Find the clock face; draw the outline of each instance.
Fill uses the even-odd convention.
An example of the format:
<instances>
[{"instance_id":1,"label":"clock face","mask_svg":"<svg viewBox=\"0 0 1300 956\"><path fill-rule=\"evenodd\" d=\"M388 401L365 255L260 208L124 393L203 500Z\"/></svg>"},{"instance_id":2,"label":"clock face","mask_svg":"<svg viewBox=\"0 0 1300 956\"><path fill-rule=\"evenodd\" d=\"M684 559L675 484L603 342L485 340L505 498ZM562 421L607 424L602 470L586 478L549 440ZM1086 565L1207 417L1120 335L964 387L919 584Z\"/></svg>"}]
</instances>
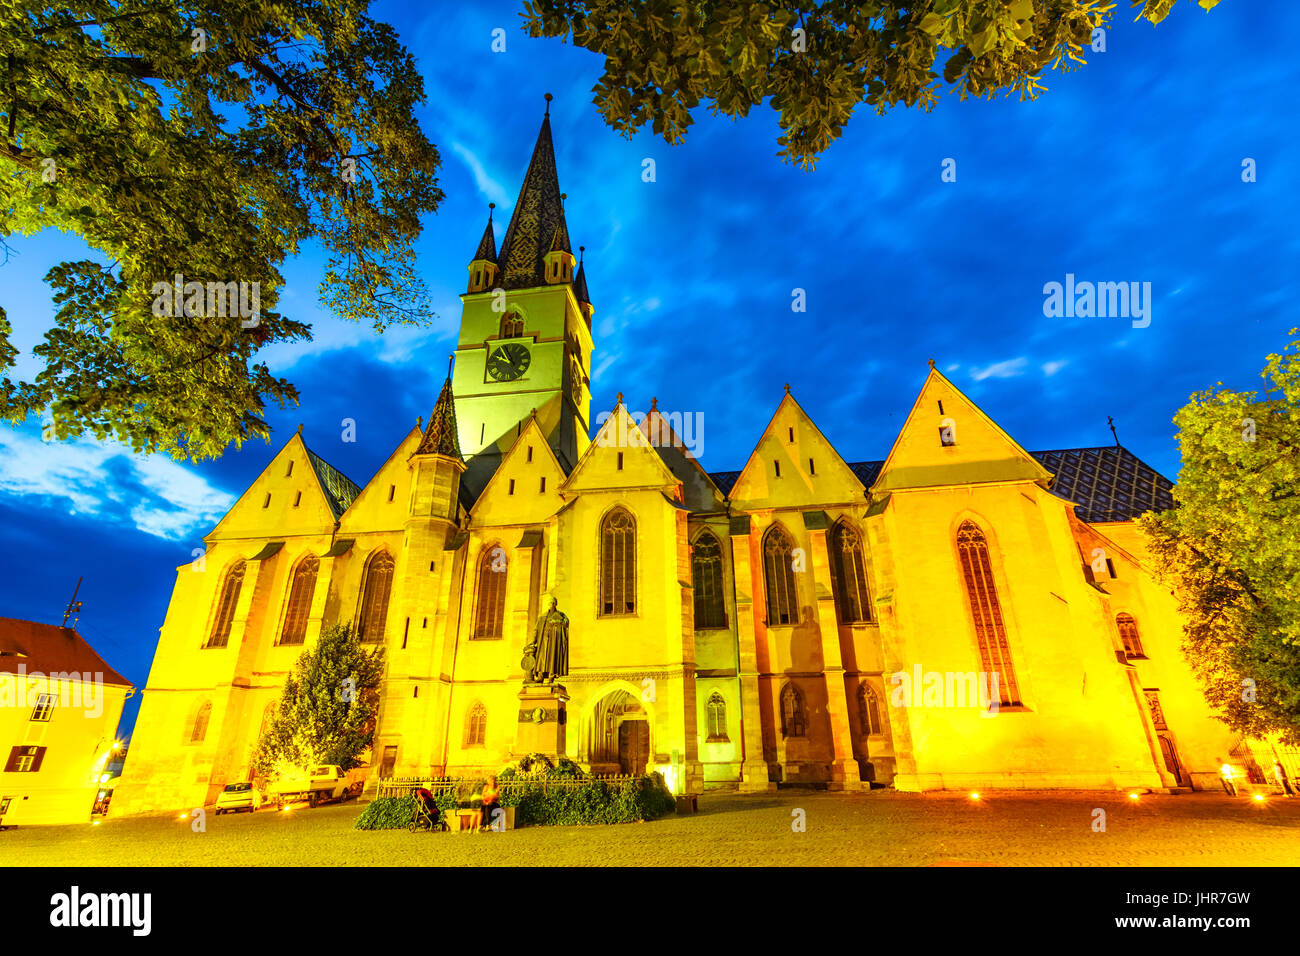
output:
<instances>
[{"instance_id":1,"label":"clock face","mask_svg":"<svg viewBox=\"0 0 1300 956\"><path fill-rule=\"evenodd\" d=\"M487 372L495 381L513 381L523 375L527 370L531 361L530 352L524 345L512 342L498 348L491 353L487 361Z\"/></svg>"}]
</instances>

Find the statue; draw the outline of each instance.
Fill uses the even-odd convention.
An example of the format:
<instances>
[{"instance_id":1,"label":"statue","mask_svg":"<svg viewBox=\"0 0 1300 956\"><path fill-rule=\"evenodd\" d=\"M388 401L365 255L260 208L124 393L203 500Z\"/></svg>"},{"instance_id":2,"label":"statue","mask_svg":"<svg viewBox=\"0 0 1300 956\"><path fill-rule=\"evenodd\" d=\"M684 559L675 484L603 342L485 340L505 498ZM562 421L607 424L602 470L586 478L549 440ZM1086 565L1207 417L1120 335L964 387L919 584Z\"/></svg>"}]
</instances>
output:
<instances>
[{"instance_id":1,"label":"statue","mask_svg":"<svg viewBox=\"0 0 1300 956\"><path fill-rule=\"evenodd\" d=\"M525 647L521 666L525 673L525 684L553 684L556 678L566 676L568 672L568 617L557 609L558 599L551 597L549 609L539 618L533 640Z\"/></svg>"}]
</instances>

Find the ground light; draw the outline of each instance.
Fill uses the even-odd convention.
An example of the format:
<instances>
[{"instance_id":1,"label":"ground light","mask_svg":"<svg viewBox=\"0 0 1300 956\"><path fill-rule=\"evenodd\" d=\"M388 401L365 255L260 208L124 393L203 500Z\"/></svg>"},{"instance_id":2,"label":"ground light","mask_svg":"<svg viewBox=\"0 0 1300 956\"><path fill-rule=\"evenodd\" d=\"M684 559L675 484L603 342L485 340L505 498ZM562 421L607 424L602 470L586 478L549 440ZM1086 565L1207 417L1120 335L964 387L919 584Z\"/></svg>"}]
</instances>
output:
<instances>
[{"instance_id":1,"label":"ground light","mask_svg":"<svg viewBox=\"0 0 1300 956\"><path fill-rule=\"evenodd\" d=\"M977 792L972 792L970 795L970 799L977 801L980 799L980 794Z\"/></svg>"},{"instance_id":2,"label":"ground light","mask_svg":"<svg viewBox=\"0 0 1300 956\"><path fill-rule=\"evenodd\" d=\"M1263 802L1265 798L1262 794L1254 794L1254 800L1258 802Z\"/></svg>"},{"instance_id":3,"label":"ground light","mask_svg":"<svg viewBox=\"0 0 1300 956\"><path fill-rule=\"evenodd\" d=\"M179 820L184 820L188 818L188 814L187 813L183 813L179 815Z\"/></svg>"},{"instance_id":4,"label":"ground light","mask_svg":"<svg viewBox=\"0 0 1300 956\"><path fill-rule=\"evenodd\" d=\"M1139 799L1139 794L1135 792L1129 794L1130 799L1135 801Z\"/></svg>"}]
</instances>

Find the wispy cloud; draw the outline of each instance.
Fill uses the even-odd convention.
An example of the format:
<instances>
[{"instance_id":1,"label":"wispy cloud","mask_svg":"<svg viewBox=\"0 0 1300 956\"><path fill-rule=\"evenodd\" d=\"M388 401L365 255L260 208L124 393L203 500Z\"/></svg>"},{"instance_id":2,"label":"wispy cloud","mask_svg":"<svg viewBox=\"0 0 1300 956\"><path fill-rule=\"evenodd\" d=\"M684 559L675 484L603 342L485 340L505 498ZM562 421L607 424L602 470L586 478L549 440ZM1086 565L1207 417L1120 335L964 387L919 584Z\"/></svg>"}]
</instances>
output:
<instances>
[{"instance_id":1,"label":"wispy cloud","mask_svg":"<svg viewBox=\"0 0 1300 956\"><path fill-rule=\"evenodd\" d=\"M1003 361L981 368L973 368L970 373L972 378L976 381L982 381L989 378L1012 378L1023 374L1028 364L1028 359L1022 356L1016 358Z\"/></svg>"},{"instance_id":2,"label":"wispy cloud","mask_svg":"<svg viewBox=\"0 0 1300 956\"><path fill-rule=\"evenodd\" d=\"M459 142L453 142L450 148L468 167L475 181L477 188L491 201L503 208L509 205L510 201L509 195L501 183L490 175L475 153Z\"/></svg>"},{"instance_id":3,"label":"wispy cloud","mask_svg":"<svg viewBox=\"0 0 1300 956\"><path fill-rule=\"evenodd\" d=\"M43 499L52 506L65 507L69 513L125 525L159 538L178 540L204 533L230 508L235 496L216 487L184 465L167 458L137 455L122 445L81 440L66 442L44 442L38 436L18 431L0 430L0 495Z\"/></svg>"},{"instance_id":4,"label":"wispy cloud","mask_svg":"<svg viewBox=\"0 0 1300 956\"><path fill-rule=\"evenodd\" d=\"M1044 363L1041 367L1045 376L1050 377L1054 375L1063 368L1069 364L1067 360L1057 360Z\"/></svg>"}]
</instances>

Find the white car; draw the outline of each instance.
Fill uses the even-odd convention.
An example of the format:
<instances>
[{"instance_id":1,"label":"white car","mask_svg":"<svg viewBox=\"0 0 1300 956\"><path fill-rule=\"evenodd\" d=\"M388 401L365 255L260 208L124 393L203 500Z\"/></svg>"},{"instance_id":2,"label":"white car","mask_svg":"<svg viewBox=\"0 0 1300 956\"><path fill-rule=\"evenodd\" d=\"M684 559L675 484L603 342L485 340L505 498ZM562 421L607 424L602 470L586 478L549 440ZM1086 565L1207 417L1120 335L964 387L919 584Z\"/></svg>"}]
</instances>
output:
<instances>
[{"instance_id":1,"label":"white car","mask_svg":"<svg viewBox=\"0 0 1300 956\"><path fill-rule=\"evenodd\" d=\"M253 813L260 807L263 801L262 795L250 781L244 781L227 784L216 800L216 815L226 812L237 812L243 809Z\"/></svg>"}]
</instances>

